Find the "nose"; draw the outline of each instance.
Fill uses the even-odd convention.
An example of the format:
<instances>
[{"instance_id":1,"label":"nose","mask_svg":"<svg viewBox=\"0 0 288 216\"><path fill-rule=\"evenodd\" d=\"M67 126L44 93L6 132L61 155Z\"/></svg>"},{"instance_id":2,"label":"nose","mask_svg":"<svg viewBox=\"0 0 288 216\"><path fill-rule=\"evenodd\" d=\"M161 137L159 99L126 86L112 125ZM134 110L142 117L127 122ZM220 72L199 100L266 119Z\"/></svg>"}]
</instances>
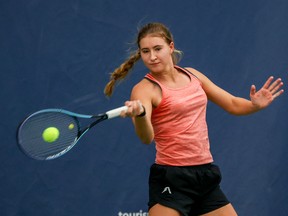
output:
<instances>
[{"instance_id":1,"label":"nose","mask_svg":"<svg viewBox=\"0 0 288 216\"><path fill-rule=\"evenodd\" d=\"M151 51L150 59L151 61L155 61L157 59L157 55L156 57L155 52Z\"/></svg>"}]
</instances>

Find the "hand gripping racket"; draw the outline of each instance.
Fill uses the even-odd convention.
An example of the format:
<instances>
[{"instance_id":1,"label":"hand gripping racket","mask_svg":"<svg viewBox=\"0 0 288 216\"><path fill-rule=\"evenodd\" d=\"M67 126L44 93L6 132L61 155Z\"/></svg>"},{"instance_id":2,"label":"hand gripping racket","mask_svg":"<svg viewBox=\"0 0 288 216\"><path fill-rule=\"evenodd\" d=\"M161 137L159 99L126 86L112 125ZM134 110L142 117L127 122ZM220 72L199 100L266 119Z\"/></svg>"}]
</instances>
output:
<instances>
[{"instance_id":1,"label":"hand gripping racket","mask_svg":"<svg viewBox=\"0 0 288 216\"><path fill-rule=\"evenodd\" d=\"M55 159L63 155L73 148L83 135L90 129L98 123L108 119L111 119L120 115L122 111L126 111L128 107L124 106L108 111L104 114L92 115L86 115L75 113L61 109L46 109L35 112L29 116L19 125L17 133L17 139L20 149L28 156L37 160L48 160ZM95 119L87 126L81 129L80 123L80 119Z\"/></svg>"}]
</instances>

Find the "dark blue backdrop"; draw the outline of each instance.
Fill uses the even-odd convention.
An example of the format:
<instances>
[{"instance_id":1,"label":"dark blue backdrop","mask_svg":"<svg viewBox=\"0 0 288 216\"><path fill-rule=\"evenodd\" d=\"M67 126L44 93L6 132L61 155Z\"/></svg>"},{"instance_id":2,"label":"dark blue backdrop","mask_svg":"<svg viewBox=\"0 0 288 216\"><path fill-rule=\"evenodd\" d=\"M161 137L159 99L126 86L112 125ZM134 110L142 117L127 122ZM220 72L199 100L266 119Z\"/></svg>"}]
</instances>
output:
<instances>
[{"instance_id":1,"label":"dark blue backdrop","mask_svg":"<svg viewBox=\"0 0 288 216\"><path fill-rule=\"evenodd\" d=\"M2 118L0 122L1 149L0 154L0 216L89 216L102 215L113 216L146 215L147 191L147 181L150 164L154 161L154 145L146 146L140 143L135 134L130 119L116 119L104 123L92 131L70 152L63 157L53 161L43 162L35 161L26 157L18 150L15 137L17 125L27 114L40 109L51 107L59 107L82 113L91 114L104 111L122 105L128 98L132 86L142 78L146 71L140 62L129 78L117 87L113 98L107 99L103 94L103 89L111 71L124 61L130 43L134 40L138 25L152 21L159 21L168 25L174 34L177 48L186 53L180 65L194 67L204 73L216 83L233 94L248 98L251 84L255 84L259 89L269 75L281 76L287 84L288 52L288 2L284 0L244 0L240 1L230 0L133 1L129 0L118 1L110 0L0 0L0 78L1 89L0 93ZM287 122L287 92L272 104L272 106L251 116L237 117L229 115L213 104L209 104L207 117L210 131L210 136L215 162L221 166L223 174L222 187L240 215L249 216L288 216L288 174L286 166L288 149Z\"/></svg>"}]
</instances>

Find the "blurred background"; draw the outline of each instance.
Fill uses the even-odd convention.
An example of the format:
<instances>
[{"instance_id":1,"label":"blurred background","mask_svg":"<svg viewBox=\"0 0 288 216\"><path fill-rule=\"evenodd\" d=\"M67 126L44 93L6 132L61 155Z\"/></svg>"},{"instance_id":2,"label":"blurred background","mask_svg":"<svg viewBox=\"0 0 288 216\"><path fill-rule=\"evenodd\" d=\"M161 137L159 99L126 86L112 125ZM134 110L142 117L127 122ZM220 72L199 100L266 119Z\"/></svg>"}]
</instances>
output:
<instances>
[{"instance_id":1,"label":"blurred background","mask_svg":"<svg viewBox=\"0 0 288 216\"><path fill-rule=\"evenodd\" d=\"M43 108L63 108L75 112L86 114L100 113L122 105L130 96L131 89L147 72L142 63L138 63L126 80L116 87L115 92L110 99L104 96L103 90L111 72L126 59L137 34L137 29L148 22L161 22L168 26L174 35L176 47L184 52L184 56L179 65L193 67L207 75L211 80L234 95L249 98L250 85L255 84L259 90L270 75L281 77L287 86L288 52L288 2L284 0L241 0L184 0L178 1L124 0L120 1L108 0L27 0L0 0L0 93L2 118L0 122L2 140L0 144L0 216L88 216L103 215L108 216L147 215L148 187L149 166L154 162L155 145L142 145L136 136L130 119L113 119L95 127L69 152L63 157L50 161L36 161L27 157L19 151L16 141L17 125L29 114ZM270 107L253 115L238 117L229 115L212 103L208 104L207 120L209 125L211 148L215 162L221 167L223 178L221 186L239 214L246 216L288 216L288 175L286 166L288 149L288 123L287 93L283 93Z\"/></svg>"}]
</instances>

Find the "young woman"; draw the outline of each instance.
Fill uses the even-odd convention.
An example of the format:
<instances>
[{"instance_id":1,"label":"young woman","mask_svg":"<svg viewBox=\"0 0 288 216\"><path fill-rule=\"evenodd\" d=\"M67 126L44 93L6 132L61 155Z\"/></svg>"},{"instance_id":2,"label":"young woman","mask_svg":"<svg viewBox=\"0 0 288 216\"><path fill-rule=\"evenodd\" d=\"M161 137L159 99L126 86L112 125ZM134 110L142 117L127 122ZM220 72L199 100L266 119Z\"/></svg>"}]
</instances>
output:
<instances>
[{"instance_id":1,"label":"young woman","mask_svg":"<svg viewBox=\"0 0 288 216\"><path fill-rule=\"evenodd\" d=\"M280 78L273 81L273 77L270 77L258 92L255 86L251 86L250 96L251 100L247 100L243 98L234 96L217 86L204 75L193 68L182 68L176 65L181 57L181 52L175 49L173 38L167 27L160 23L149 23L139 30L137 41L138 50L118 68L112 73L110 82L106 85L105 94L111 96L116 81L124 78L136 62L141 58L149 72L141 81L133 87L130 100L124 104L129 107L127 111L122 113L123 117L131 117L137 134L142 142L148 144L154 140L156 145L156 161L151 167L149 181L149 216L182 216L203 215L232 216L237 215L234 209L220 188L221 174L219 168L213 164L213 159L210 150L206 120L206 112L207 98L231 114L238 115L245 115L253 113L265 108L277 97L283 93L282 87L283 83Z\"/></svg>"}]
</instances>

